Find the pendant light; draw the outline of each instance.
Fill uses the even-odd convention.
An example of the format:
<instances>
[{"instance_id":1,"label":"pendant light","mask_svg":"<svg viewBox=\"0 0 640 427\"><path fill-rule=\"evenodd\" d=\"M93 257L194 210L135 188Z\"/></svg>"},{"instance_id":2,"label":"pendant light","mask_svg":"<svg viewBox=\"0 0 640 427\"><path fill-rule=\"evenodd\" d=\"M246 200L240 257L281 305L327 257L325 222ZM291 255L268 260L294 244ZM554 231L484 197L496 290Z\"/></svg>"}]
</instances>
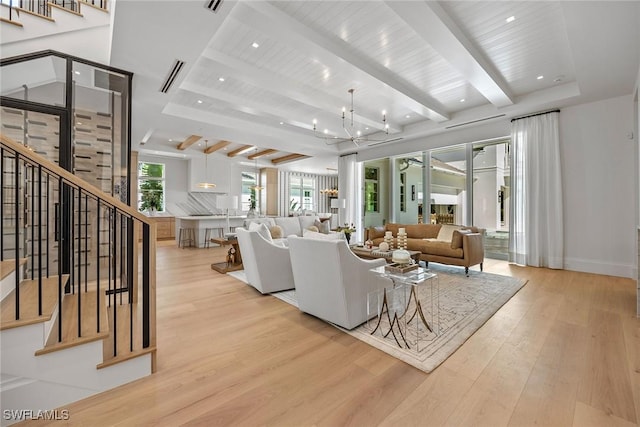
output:
<instances>
[{"instance_id":1,"label":"pendant light","mask_svg":"<svg viewBox=\"0 0 640 427\"><path fill-rule=\"evenodd\" d=\"M259 179L259 172L257 162L257 157L254 157L254 169L256 173L256 183L250 188L252 188L256 191L260 191L264 188L262 186L258 185ZM256 147L255 149L256 155L258 151L258 147Z\"/></svg>"},{"instance_id":2,"label":"pendant light","mask_svg":"<svg viewBox=\"0 0 640 427\"><path fill-rule=\"evenodd\" d=\"M197 183L199 188L207 189L211 189L216 187L216 184L207 182L208 172L208 159L207 148L208 140L205 140L205 147L204 151L205 155L205 178L204 182Z\"/></svg>"}]
</instances>

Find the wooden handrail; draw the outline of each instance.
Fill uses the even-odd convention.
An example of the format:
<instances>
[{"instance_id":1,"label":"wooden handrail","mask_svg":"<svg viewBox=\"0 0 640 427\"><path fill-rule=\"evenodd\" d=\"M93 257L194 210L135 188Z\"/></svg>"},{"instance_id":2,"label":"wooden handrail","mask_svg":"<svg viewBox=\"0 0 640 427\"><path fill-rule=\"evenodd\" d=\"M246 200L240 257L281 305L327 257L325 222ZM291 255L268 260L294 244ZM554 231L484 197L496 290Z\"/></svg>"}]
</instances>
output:
<instances>
[{"instance_id":1,"label":"wooden handrail","mask_svg":"<svg viewBox=\"0 0 640 427\"><path fill-rule=\"evenodd\" d=\"M76 176L40 155L35 153L31 150L23 145L0 133L0 141L5 145L22 156L36 163L40 164L47 170L80 188L85 192L97 197L128 215L144 223L151 225L156 225L156 220L148 217L139 212L135 209Z\"/></svg>"}]
</instances>

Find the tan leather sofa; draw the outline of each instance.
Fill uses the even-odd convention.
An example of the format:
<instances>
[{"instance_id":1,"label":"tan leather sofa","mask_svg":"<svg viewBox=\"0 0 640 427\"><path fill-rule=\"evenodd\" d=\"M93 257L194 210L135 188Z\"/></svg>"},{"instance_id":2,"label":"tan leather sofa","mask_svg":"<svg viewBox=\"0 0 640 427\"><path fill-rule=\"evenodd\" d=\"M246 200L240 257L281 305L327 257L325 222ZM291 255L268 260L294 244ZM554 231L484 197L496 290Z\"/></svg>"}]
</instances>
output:
<instances>
[{"instance_id":1,"label":"tan leather sofa","mask_svg":"<svg viewBox=\"0 0 640 427\"><path fill-rule=\"evenodd\" d=\"M468 274L469 267L479 264L481 272L483 268L484 252L483 238L484 230L476 227L469 227L445 224L400 224L390 223L383 226L366 229L366 240L372 240L376 247L382 242L386 231L391 231L394 238L394 243L400 228L405 228L407 235L407 249L423 252L419 258L427 263L434 262L465 267L465 274Z\"/></svg>"}]
</instances>

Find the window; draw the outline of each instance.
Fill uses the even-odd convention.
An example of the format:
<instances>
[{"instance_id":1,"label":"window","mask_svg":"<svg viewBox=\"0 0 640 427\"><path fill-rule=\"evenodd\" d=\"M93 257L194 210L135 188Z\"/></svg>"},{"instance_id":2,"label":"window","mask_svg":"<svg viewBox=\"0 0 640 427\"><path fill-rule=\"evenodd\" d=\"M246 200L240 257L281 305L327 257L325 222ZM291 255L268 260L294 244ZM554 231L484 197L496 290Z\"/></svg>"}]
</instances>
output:
<instances>
[{"instance_id":1,"label":"window","mask_svg":"<svg viewBox=\"0 0 640 427\"><path fill-rule=\"evenodd\" d=\"M251 203L252 195L253 193L254 204L256 200L256 196L254 188L257 183L257 176L256 172L242 172L242 177L241 210L244 211L248 211L252 208ZM253 206L254 210L258 206Z\"/></svg>"},{"instance_id":2,"label":"window","mask_svg":"<svg viewBox=\"0 0 640 427\"><path fill-rule=\"evenodd\" d=\"M298 177L292 176L290 179L290 186L289 190L290 198L290 207L292 211L299 209L314 210L314 204L315 178L307 177Z\"/></svg>"},{"instance_id":3,"label":"window","mask_svg":"<svg viewBox=\"0 0 640 427\"><path fill-rule=\"evenodd\" d=\"M378 183L379 169L372 167L365 167L365 212L379 212L378 197Z\"/></svg>"},{"instance_id":4,"label":"window","mask_svg":"<svg viewBox=\"0 0 640 427\"><path fill-rule=\"evenodd\" d=\"M158 163L151 163L140 161L138 164L138 211L154 211L163 212L165 209L165 165Z\"/></svg>"}]
</instances>

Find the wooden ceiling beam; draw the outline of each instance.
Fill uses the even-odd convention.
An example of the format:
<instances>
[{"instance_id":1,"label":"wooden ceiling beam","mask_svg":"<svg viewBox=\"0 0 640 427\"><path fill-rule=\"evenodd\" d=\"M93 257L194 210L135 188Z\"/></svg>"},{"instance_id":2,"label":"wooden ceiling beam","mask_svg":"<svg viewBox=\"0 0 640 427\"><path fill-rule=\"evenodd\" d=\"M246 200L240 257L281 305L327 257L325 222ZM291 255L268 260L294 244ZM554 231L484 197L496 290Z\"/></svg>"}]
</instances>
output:
<instances>
[{"instance_id":1,"label":"wooden ceiling beam","mask_svg":"<svg viewBox=\"0 0 640 427\"><path fill-rule=\"evenodd\" d=\"M248 158L250 160L258 159L258 158L266 156L277 152L279 150L271 149L265 149L265 150L249 155Z\"/></svg>"},{"instance_id":2,"label":"wooden ceiling beam","mask_svg":"<svg viewBox=\"0 0 640 427\"><path fill-rule=\"evenodd\" d=\"M271 162L276 165L282 163L301 159L309 157L309 156L301 154L294 153L281 157L272 159Z\"/></svg>"},{"instance_id":3,"label":"wooden ceiling beam","mask_svg":"<svg viewBox=\"0 0 640 427\"><path fill-rule=\"evenodd\" d=\"M241 147L232 151L227 154L228 157L235 157L235 156L243 154L255 148L255 146L251 145L245 145Z\"/></svg>"},{"instance_id":4,"label":"wooden ceiling beam","mask_svg":"<svg viewBox=\"0 0 640 427\"><path fill-rule=\"evenodd\" d=\"M202 138L202 136L196 135L191 135L184 140L184 141L177 145L177 149L180 150L184 150L186 149Z\"/></svg>"},{"instance_id":5,"label":"wooden ceiling beam","mask_svg":"<svg viewBox=\"0 0 640 427\"><path fill-rule=\"evenodd\" d=\"M222 140L217 143L205 149L204 152L206 154L210 154L214 152L222 149L227 146L231 144L231 141Z\"/></svg>"}]
</instances>

